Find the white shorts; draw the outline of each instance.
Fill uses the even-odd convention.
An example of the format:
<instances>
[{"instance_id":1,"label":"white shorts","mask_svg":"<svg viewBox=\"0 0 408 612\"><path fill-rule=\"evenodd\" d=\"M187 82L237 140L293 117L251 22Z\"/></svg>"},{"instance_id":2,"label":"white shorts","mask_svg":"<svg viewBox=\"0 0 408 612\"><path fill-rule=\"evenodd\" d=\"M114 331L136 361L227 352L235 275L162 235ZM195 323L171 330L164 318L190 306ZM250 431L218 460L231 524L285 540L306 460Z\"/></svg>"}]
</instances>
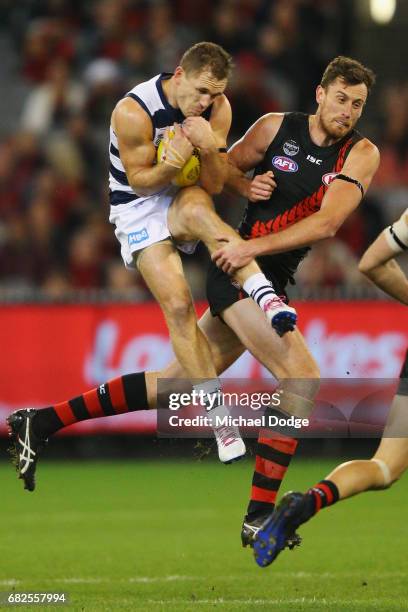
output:
<instances>
[{"instance_id":1,"label":"white shorts","mask_svg":"<svg viewBox=\"0 0 408 612\"><path fill-rule=\"evenodd\" d=\"M133 268L133 253L165 239L171 237L167 222L168 211L179 188L171 186L168 189L145 199L110 207L109 221L116 226L115 234L121 246L121 254L126 267ZM199 241L190 242L176 243L177 248L188 254L193 253Z\"/></svg>"}]
</instances>

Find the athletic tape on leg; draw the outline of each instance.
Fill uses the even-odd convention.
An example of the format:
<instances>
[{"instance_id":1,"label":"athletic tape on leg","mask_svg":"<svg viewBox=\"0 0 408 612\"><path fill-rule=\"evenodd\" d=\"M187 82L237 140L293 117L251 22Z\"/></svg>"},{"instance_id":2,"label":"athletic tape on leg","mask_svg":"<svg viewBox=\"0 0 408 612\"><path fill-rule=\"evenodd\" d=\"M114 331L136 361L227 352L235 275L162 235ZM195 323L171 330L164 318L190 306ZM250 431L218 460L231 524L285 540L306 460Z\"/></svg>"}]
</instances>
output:
<instances>
[{"instance_id":1,"label":"athletic tape on leg","mask_svg":"<svg viewBox=\"0 0 408 612\"><path fill-rule=\"evenodd\" d=\"M396 253L404 251L408 249L408 209L406 209L399 219L394 223L390 226L384 230L384 235L388 244L392 250Z\"/></svg>"},{"instance_id":2,"label":"athletic tape on leg","mask_svg":"<svg viewBox=\"0 0 408 612\"><path fill-rule=\"evenodd\" d=\"M380 468L383 475L384 481L384 486L386 487L390 485L392 481L390 470L388 466L383 460L377 459L376 460L375 458L370 460L376 463L377 463Z\"/></svg>"}]
</instances>

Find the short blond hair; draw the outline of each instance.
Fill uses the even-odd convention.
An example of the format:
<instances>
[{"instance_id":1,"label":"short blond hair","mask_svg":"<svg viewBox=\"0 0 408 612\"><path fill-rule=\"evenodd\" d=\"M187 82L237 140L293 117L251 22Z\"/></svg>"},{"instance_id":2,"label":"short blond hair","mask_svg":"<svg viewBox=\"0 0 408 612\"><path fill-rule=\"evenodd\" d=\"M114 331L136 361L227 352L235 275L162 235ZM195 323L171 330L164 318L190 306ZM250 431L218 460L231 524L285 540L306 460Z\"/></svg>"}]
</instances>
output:
<instances>
[{"instance_id":1,"label":"short blond hair","mask_svg":"<svg viewBox=\"0 0 408 612\"><path fill-rule=\"evenodd\" d=\"M209 42L200 42L189 48L183 55L180 62L181 67L188 73L202 72L206 69L218 80L223 80L228 78L232 69L232 57L219 45Z\"/></svg>"}]
</instances>

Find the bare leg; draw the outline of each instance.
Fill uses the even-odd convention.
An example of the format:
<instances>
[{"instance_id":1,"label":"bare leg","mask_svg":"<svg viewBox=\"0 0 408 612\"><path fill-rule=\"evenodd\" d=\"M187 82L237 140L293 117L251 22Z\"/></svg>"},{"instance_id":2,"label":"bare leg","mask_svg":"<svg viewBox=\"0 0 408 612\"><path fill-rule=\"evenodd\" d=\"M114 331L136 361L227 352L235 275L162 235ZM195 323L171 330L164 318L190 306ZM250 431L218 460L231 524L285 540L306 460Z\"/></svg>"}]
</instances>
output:
<instances>
[{"instance_id":1,"label":"bare leg","mask_svg":"<svg viewBox=\"0 0 408 612\"><path fill-rule=\"evenodd\" d=\"M319 388L319 370L316 362L307 347L304 339L299 330L281 337L277 336L272 330L253 301L249 299L243 299L226 309L222 314L222 318L235 333L245 347L280 381L291 378L292 386L296 385L296 393L310 399L314 399Z\"/></svg>"},{"instance_id":2,"label":"bare leg","mask_svg":"<svg viewBox=\"0 0 408 612\"><path fill-rule=\"evenodd\" d=\"M161 307L165 317L176 357L181 367L193 384L195 390L205 394L206 403L211 409L214 434L217 442L219 458L224 464L238 459L245 454L245 446L239 434L238 428L232 425L217 426L217 416L224 417L229 414L225 406L219 403L219 394L220 386L207 339L198 326L190 292L182 270L181 260L173 245L167 242L153 245L144 251L138 258L138 267L146 282ZM163 393L167 398L167 390L162 389Z\"/></svg>"},{"instance_id":3,"label":"bare leg","mask_svg":"<svg viewBox=\"0 0 408 612\"><path fill-rule=\"evenodd\" d=\"M394 433L406 431L408 397L403 395L396 395L393 400L383 438L372 460L356 460L344 463L337 467L325 478L335 483L338 489L340 500L368 490L381 489L388 487L401 476L408 466L408 438L389 437Z\"/></svg>"},{"instance_id":4,"label":"bare leg","mask_svg":"<svg viewBox=\"0 0 408 612\"><path fill-rule=\"evenodd\" d=\"M161 307L166 320L175 354L179 362L189 378L216 378L216 371L212 362L211 353L207 340L197 325L197 321L190 291L183 273L182 264L178 253L170 242L163 242L150 246L139 258L139 270L152 293Z\"/></svg>"},{"instance_id":5,"label":"bare leg","mask_svg":"<svg viewBox=\"0 0 408 612\"><path fill-rule=\"evenodd\" d=\"M208 308L197 323L207 339L209 343L212 359L218 376L235 362L245 349L233 331L217 317L213 317ZM146 372L146 380L148 400L150 408L155 408L157 399L157 379L180 379L187 378L187 374L178 361L174 359L167 367L160 371L152 372ZM186 387L185 391L190 391Z\"/></svg>"},{"instance_id":6,"label":"bare leg","mask_svg":"<svg viewBox=\"0 0 408 612\"><path fill-rule=\"evenodd\" d=\"M242 238L216 214L213 203L209 195L199 187L192 187L179 191L168 211L168 226L172 235L176 240L185 241L197 239L204 241L211 255L221 244L227 238L236 242L243 242ZM255 261L254 261L236 271L233 277L258 305L277 333L281 335L294 329L296 322L296 313L294 309L284 303L276 293L272 285L266 278Z\"/></svg>"},{"instance_id":7,"label":"bare leg","mask_svg":"<svg viewBox=\"0 0 408 612\"><path fill-rule=\"evenodd\" d=\"M183 241L197 239L203 241L211 254L222 245L220 237L226 236L237 242L244 242L233 228L227 224L217 215L212 200L208 194L199 187L192 187L187 190L181 190L170 207L168 215L168 225L172 236ZM238 271L233 277L242 285L251 275L262 272L257 263L254 261Z\"/></svg>"}]
</instances>

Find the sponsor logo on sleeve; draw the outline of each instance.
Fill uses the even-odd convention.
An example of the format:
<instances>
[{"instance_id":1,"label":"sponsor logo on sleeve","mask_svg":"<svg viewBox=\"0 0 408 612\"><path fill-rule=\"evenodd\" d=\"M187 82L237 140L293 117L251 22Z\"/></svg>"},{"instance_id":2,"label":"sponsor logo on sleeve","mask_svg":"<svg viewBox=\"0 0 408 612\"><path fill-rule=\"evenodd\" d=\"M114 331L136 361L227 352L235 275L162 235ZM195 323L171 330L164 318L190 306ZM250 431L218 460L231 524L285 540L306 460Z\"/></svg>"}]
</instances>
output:
<instances>
[{"instance_id":1,"label":"sponsor logo on sleeve","mask_svg":"<svg viewBox=\"0 0 408 612\"><path fill-rule=\"evenodd\" d=\"M134 244L138 244L149 238L149 236L148 232L146 228L141 228L143 229L128 234L128 242L129 246L133 245Z\"/></svg>"},{"instance_id":2,"label":"sponsor logo on sleeve","mask_svg":"<svg viewBox=\"0 0 408 612\"><path fill-rule=\"evenodd\" d=\"M331 173L327 173L322 176L322 182L327 186L329 186L335 178L336 177L338 173L332 172Z\"/></svg>"},{"instance_id":3,"label":"sponsor logo on sleeve","mask_svg":"<svg viewBox=\"0 0 408 612\"><path fill-rule=\"evenodd\" d=\"M284 156L274 156L272 160L273 166L280 170L284 172L298 172L298 164L294 160Z\"/></svg>"},{"instance_id":4,"label":"sponsor logo on sleeve","mask_svg":"<svg viewBox=\"0 0 408 612\"><path fill-rule=\"evenodd\" d=\"M283 148L284 151L286 155L293 156L297 155L299 151L299 145L293 140L289 140L284 143Z\"/></svg>"}]
</instances>

